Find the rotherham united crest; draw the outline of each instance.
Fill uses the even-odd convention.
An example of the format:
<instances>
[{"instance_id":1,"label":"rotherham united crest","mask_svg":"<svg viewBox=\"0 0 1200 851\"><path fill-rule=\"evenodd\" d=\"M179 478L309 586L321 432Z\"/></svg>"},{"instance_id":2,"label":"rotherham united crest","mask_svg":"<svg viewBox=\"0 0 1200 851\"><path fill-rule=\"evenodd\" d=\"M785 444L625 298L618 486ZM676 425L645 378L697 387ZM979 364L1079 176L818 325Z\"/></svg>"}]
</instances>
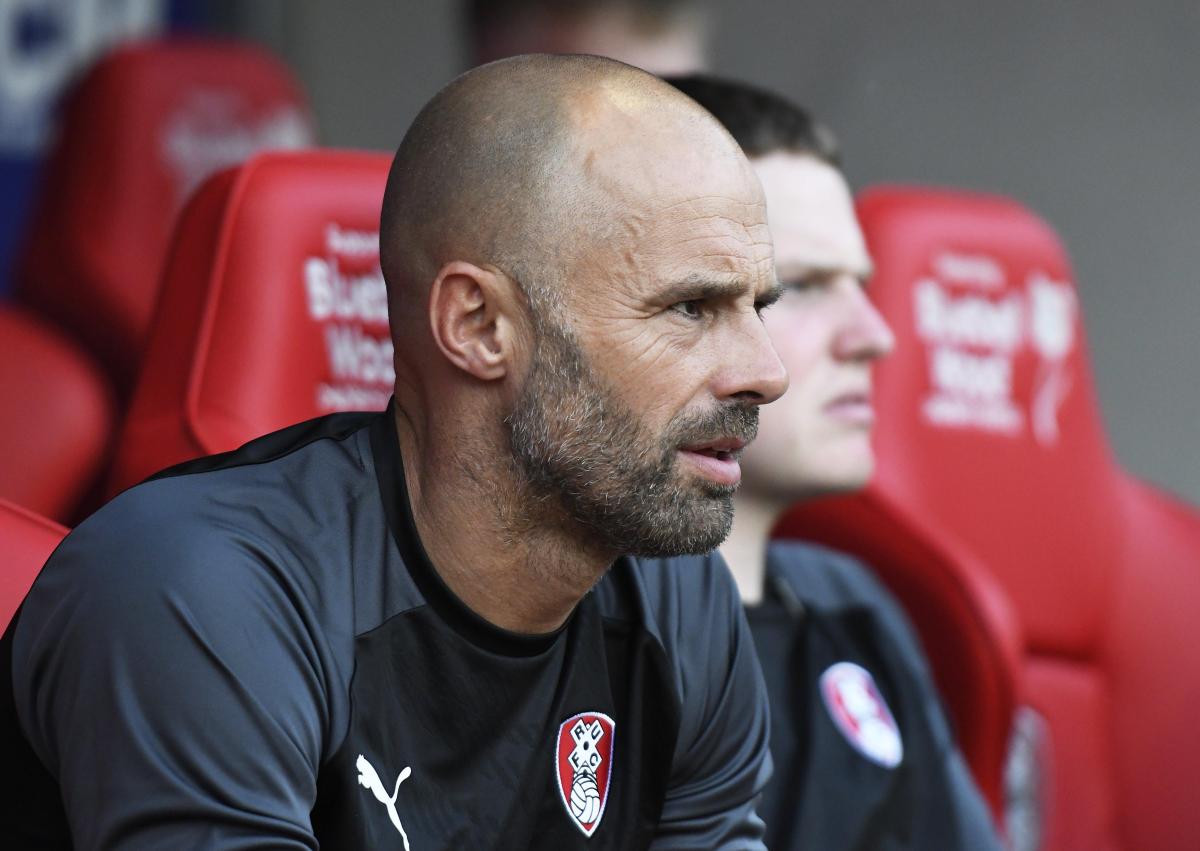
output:
<instances>
[{"instance_id":1,"label":"rotherham united crest","mask_svg":"<svg viewBox=\"0 0 1200 851\"><path fill-rule=\"evenodd\" d=\"M886 768L894 768L902 761L903 745L898 725L870 673L860 666L850 662L839 662L829 667L820 677L820 690L828 712L838 728L853 747L870 760Z\"/></svg>"},{"instance_id":2,"label":"rotherham united crest","mask_svg":"<svg viewBox=\"0 0 1200 851\"><path fill-rule=\"evenodd\" d=\"M604 713L586 712L572 716L561 724L557 737L555 766L561 799L574 824L589 838L598 827L606 805L611 775L615 722Z\"/></svg>"}]
</instances>

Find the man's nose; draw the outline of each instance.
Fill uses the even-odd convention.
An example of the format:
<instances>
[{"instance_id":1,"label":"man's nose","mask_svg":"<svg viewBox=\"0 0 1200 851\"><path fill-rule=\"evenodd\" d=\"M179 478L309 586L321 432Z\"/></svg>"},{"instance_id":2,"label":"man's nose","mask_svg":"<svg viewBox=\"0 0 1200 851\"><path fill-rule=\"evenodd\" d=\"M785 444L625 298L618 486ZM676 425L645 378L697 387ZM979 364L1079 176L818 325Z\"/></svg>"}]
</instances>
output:
<instances>
[{"instance_id":1,"label":"man's nose","mask_svg":"<svg viewBox=\"0 0 1200 851\"><path fill-rule=\"evenodd\" d=\"M787 372L774 347L760 318L756 315L747 318L739 329L731 346L722 359L726 368L721 371L721 381L716 393L721 397L738 399L747 403L760 405L776 401L787 389L789 381Z\"/></svg>"},{"instance_id":2,"label":"man's nose","mask_svg":"<svg viewBox=\"0 0 1200 851\"><path fill-rule=\"evenodd\" d=\"M847 290L846 299L838 331L834 341L835 355L841 360L873 361L890 353L895 345L895 335L883 317L856 280Z\"/></svg>"}]
</instances>

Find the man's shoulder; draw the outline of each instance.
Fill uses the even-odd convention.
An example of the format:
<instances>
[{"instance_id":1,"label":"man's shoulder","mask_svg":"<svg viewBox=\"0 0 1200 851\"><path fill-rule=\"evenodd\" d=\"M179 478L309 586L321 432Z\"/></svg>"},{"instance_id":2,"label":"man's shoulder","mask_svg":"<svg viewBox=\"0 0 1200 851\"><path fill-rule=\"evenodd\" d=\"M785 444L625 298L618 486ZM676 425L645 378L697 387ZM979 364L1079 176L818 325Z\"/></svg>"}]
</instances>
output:
<instances>
[{"instance_id":1,"label":"man's shoulder","mask_svg":"<svg viewBox=\"0 0 1200 851\"><path fill-rule=\"evenodd\" d=\"M656 558L632 557L620 560L597 589L603 614L608 618L639 619L665 643L677 640L680 634L697 624L708 624L710 628L717 627L737 612L739 598L734 580L720 554L714 551L706 554Z\"/></svg>"},{"instance_id":2,"label":"man's shoulder","mask_svg":"<svg viewBox=\"0 0 1200 851\"><path fill-rule=\"evenodd\" d=\"M607 621L643 631L660 647L675 681L675 688L684 706L691 700L704 700L698 695L705 690L719 688L734 664L738 648L746 636L745 620L735 582L719 552L705 554L660 558L628 558L620 560L595 590L601 614Z\"/></svg>"},{"instance_id":3,"label":"man's shoulder","mask_svg":"<svg viewBox=\"0 0 1200 851\"><path fill-rule=\"evenodd\" d=\"M94 539L123 538L135 532L144 546L163 539L176 542L186 534L244 533L267 528L287 527L292 518L317 526L334 517L334 513L316 508L321 502L332 508L346 492L374 495L375 479L371 474L367 429L378 415L357 413L331 415L307 421L261 436L232 451L190 460L163 470L117 496L77 529Z\"/></svg>"},{"instance_id":4,"label":"man's shoulder","mask_svg":"<svg viewBox=\"0 0 1200 851\"><path fill-rule=\"evenodd\" d=\"M228 477L241 477L268 485L273 477L283 475L289 468L298 464L313 465L315 456L329 464L348 461L361 470L366 466L363 449L369 429L384 413L353 412L327 415L282 428L249 441L236 449L186 461L160 471L126 493L157 483L168 482L183 490L214 485L204 474L219 474ZM314 481L326 470L311 469ZM293 491L298 481L292 480Z\"/></svg>"},{"instance_id":5,"label":"man's shoulder","mask_svg":"<svg viewBox=\"0 0 1200 851\"><path fill-rule=\"evenodd\" d=\"M869 613L873 621L886 632L914 666L924 671L928 667L919 639L906 611L867 564L846 553L808 542L789 540L772 542L768 551L768 573L770 581L783 584L785 593L795 597L804 607L820 611L834 618L859 611Z\"/></svg>"},{"instance_id":6,"label":"man's shoulder","mask_svg":"<svg viewBox=\"0 0 1200 851\"><path fill-rule=\"evenodd\" d=\"M768 574L772 581L781 582L806 606L828 609L865 605L887 607L895 606L893 598L868 565L849 554L820 545L798 540L775 540L770 543L768 550Z\"/></svg>"},{"instance_id":7,"label":"man's shoulder","mask_svg":"<svg viewBox=\"0 0 1200 851\"><path fill-rule=\"evenodd\" d=\"M224 598L234 602L252 587L308 581L309 568L341 540L360 510L366 487L375 487L373 476L363 476L362 448L351 439L362 426L361 416L351 419L325 418L268 435L232 452L177 465L120 494L75 528L52 555L34 585L25 609L37 609L39 603L79 597L93 599L95 611L104 611L103 601L116 593L130 603L143 594L147 599L185 593L201 598Z\"/></svg>"},{"instance_id":8,"label":"man's shoulder","mask_svg":"<svg viewBox=\"0 0 1200 851\"><path fill-rule=\"evenodd\" d=\"M635 588L647 629L660 639L678 700L679 721L671 772L671 785L660 821L660 838L669 846L673 837L687 837L687 847L732 847L714 837L739 835L744 843L736 847L762 847L755 840L763 826L753 811L757 798L772 771L768 746L768 712L765 688L735 582L719 552L697 556L627 559L610 574L611 588L624 580Z\"/></svg>"}]
</instances>

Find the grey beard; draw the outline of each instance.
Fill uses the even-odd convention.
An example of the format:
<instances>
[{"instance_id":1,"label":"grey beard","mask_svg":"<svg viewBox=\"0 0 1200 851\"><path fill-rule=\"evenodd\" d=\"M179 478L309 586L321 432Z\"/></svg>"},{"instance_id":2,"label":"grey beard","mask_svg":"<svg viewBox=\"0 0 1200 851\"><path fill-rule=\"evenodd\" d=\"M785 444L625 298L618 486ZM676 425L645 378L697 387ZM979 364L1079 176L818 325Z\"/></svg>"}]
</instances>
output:
<instances>
[{"instance_id":1,"label":"grey beard","mask_svg":"<svg viewBox=\"0 0 1200 851\"><path fill-rule=\"evenodd\" d=\"M647 556L697 554L711 551L725 539L732 525L734 486L685 479L676 469L679 447L730 434L751 441L757 431L758 411L753 405L725 404L706 412L679 415L657 439L595 374L567 329L539 322L538 347L523 392L507 421L511 448L528 497L557 505L566 516L592 536L593 543L617 553Z\"/></svg>"}]
</instances>

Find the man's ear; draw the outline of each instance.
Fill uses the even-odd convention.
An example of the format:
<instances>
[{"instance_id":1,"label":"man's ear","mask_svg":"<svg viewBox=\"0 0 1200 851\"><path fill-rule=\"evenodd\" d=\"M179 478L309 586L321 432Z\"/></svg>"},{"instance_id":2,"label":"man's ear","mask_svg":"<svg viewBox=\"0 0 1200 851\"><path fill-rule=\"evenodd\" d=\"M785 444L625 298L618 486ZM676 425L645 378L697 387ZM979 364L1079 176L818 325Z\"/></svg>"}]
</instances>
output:
<instances>
[{"instance_id":1,"label":"man's ear","mask_svg":"<svg viewBox=\"0 0 1200 851\"><path fill-rule=\"evenodd\" d=\"M481 380L490 381L504 378L511 369L517 325L513 312L520 304L514 297L515 283L498 270L483 268L464 261L452 261L441 268L432 285L429 306L429 318L433 338L444 356L458 368Z\"/></svg>"}]
</instances>

